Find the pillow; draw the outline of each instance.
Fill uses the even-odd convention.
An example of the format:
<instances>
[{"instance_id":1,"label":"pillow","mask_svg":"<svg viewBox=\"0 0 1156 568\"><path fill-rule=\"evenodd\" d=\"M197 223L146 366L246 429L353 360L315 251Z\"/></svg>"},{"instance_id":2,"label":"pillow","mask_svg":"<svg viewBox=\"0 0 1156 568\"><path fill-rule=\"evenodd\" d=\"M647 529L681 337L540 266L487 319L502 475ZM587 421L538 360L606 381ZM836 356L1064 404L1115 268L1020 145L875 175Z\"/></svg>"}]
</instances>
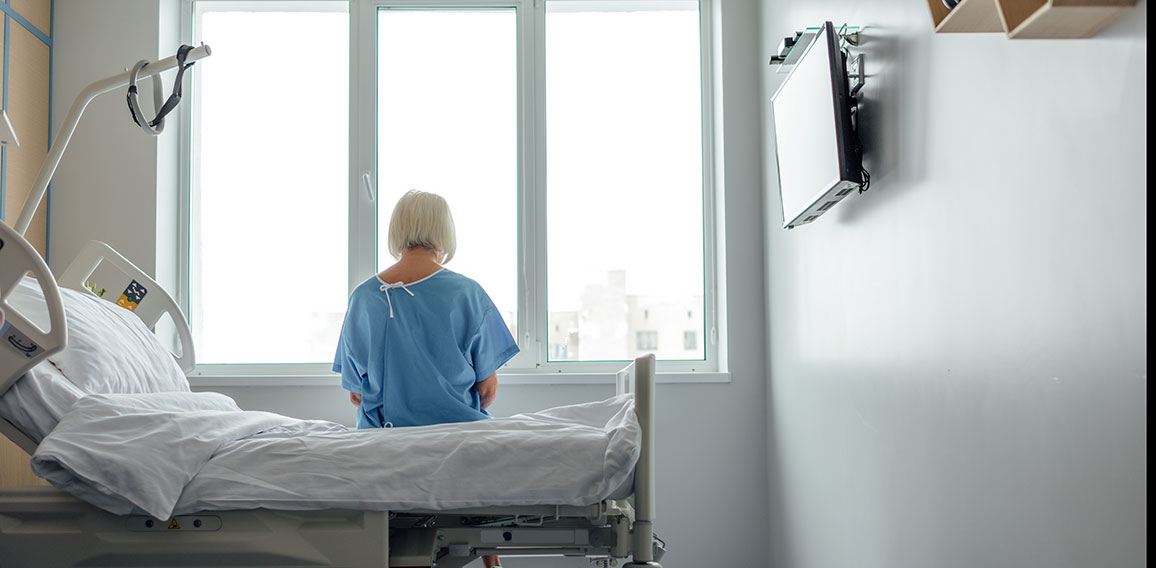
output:
<instances>
[{"instance_id":1,"label":"pillow","mask_svg":"<svg viewBox=\"0 0 1156 568\"><path fill-rule=\"evenodd\" d=\"M170 352L134 313L87 293L60 287L68 334L65 349L47 359L71 382L87 394L173 392L190 392L187 379ZM35 279L25 277L12 293L7 302L33 322L48 322L47 307L43 295Z\"/></svg>"}]
</instances>

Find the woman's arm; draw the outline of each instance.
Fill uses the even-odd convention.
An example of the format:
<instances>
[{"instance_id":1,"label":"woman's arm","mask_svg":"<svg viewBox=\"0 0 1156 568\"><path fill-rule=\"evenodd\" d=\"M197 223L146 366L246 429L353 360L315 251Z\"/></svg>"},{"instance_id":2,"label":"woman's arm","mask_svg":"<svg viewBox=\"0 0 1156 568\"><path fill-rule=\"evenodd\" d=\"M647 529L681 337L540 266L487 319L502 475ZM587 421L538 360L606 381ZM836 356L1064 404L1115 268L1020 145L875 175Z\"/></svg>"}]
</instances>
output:
<instances>
[{"instance_id":1,"label":"woman's arm","mask_svg":"<svg viewBox=\"0 0 1156 568\"><path fill-rule=\"evenodd\" d=\"M484 410L490 406L496 397L498 382L496 372L484 380L476 383L476 387L479 394L481 408Z\"/></svg>"}]
</instances>

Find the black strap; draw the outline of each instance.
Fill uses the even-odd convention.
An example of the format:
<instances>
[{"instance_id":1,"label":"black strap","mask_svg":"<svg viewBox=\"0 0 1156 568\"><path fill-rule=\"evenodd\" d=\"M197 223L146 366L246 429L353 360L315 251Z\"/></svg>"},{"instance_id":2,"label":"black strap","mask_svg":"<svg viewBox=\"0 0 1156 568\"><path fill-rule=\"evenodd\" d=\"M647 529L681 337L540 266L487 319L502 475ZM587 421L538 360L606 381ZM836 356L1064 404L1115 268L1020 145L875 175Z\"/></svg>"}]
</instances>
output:
<instances>
[{"instance_id":1,"label":"black strap","mask_svg":"<svg viewBox=\"0 0 1156 568\"><path fill-rule=\"evenodd\" d=\"M140 126L140 122L138 120L133 108L132 100L132 96L137 94L137 89L135 85L130 85L128 89L127 103L130 111L130 115L134 121L137 126Z\"/></svg>"},{"instance_id":2,"label":"black strap","mask_svg":"<svg viewBox=\"0 0 1156 568\"><path fill-rule=\"evenodd\" d=\"M192 50L194 46L186 45L181 45L176 55L179 67L174 81L174 85L172 93L158 112L156 117L148 124L154 128L163 121L164 117L172 111L180 102L182 95L182 80L185 70L193 66L196 62L185 63L188 52Z\"/></svg>"}]
</instances>

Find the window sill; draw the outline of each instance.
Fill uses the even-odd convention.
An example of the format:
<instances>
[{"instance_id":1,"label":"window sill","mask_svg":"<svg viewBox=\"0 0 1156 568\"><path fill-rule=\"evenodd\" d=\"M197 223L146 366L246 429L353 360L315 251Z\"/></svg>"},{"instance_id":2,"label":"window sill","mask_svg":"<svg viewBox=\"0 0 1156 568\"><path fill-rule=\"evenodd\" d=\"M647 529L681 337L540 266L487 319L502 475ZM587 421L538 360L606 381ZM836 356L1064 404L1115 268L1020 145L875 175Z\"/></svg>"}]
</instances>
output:
<instances>
[{"instance_id":1,"label":"window sill","mask_svg":"<svg viewBox=\"0 0 1156 568\"><path fill-rule=\"evenodd\" d=\"M212 375L196 374L189 377L190 385L195 388L270 387L323 387L340 385L340 378L338 374L318 375L303 374L297 375L286 374L282 375ZM615 383L615 373L499 373L500 385L599 385ZM732 382L730 372L659 372L655 378L659 384L724 384Z\"/></svg>"}]
</instances>

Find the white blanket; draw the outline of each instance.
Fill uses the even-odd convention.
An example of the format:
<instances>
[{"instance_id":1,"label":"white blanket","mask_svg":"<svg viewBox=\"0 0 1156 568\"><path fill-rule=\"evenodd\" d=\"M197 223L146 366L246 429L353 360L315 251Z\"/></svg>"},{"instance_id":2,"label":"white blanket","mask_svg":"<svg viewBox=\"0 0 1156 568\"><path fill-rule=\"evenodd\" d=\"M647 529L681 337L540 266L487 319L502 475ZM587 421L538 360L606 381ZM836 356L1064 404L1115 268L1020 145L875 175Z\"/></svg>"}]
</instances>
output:
<instances>
[{"instance_id":1,"label":"white blanket","mask_svg":"<svg viewBox=\"0 0 1156 568\"><path fill-rule=\"evenodd\" d=\"M230 398L214 393L162 393L127 395L92 395L80 400L43 441L32 460L33 469L52 484L115 514L141 511L159 519L204 510L248 509L262 507L289 510L344 508L376 510L445 509L481 506L552 504L583 505L628 495L639 450L640 431L629 394L603 401L478 422L410 428L353 431L331 422L304 421L269 413L241 411Z\"/></svg>"},{"instance_id":2,"label":"white blanket","mask_svg":"<svg viewBox=\"0 0 1156 568\"><path fill-rule=\"evenodd\" d=\"M174 393L89 395L79 400L41 443L31 460L33 471L57 487L113 513L126 515L136 508L158 518L168 518L184 487L222 445L228 442L299 421L271 413L241 411L231 398L215 393Z\"/></svg>"}]
</instances>

